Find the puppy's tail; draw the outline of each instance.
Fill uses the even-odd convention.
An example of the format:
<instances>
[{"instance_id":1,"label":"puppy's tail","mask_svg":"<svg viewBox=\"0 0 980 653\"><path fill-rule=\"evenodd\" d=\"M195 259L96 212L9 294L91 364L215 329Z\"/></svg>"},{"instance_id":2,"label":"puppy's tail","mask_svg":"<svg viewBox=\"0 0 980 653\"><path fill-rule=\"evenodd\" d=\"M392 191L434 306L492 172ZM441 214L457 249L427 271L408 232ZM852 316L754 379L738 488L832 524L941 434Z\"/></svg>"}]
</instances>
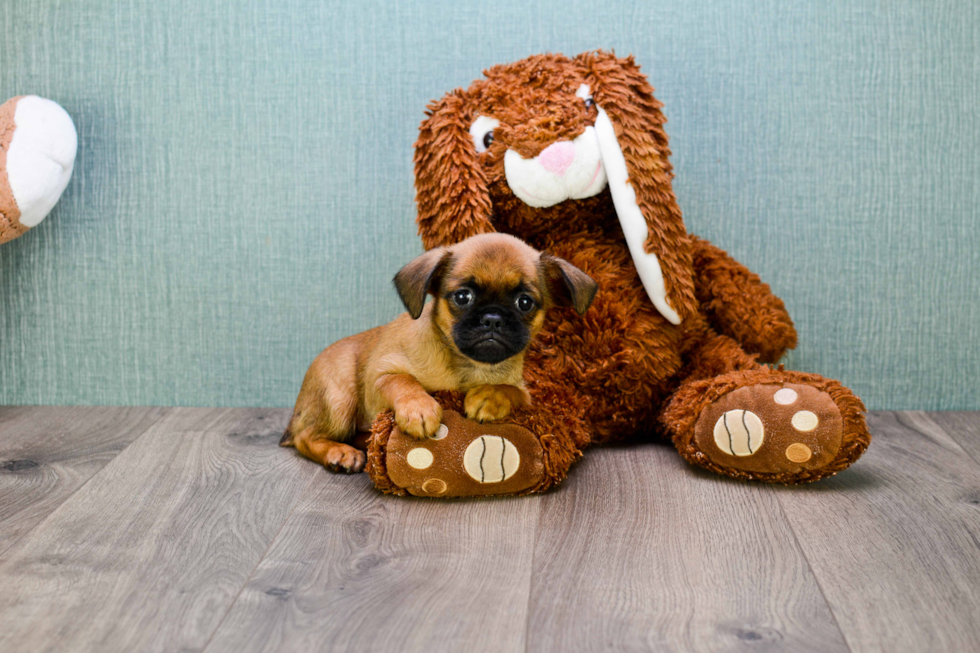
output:
<instances>
[{"instance_id":1,"label":"puppy's tail","mask_svg":"<svg viewBox=\"0 0 980 653\"><path fill-rule=\"evenodd\" d=\"M291 429L291 424L287 426L280 440L279 445L285 447L289 447L294 445L293 436Z\"/></svg>"}]
</instances>

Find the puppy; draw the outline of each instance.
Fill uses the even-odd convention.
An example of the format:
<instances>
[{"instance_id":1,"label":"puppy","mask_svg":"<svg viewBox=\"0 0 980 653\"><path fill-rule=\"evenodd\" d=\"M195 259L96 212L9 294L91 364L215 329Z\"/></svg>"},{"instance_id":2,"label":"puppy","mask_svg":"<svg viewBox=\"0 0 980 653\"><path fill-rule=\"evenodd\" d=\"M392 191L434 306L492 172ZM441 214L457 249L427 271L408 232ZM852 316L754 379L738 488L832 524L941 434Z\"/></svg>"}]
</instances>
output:
<instances>
[{"instance_id":1,"label":"puppy","mask_svg":"<svg viewBox=\"0 0 980 653\"><path fill-rule=\"evenodd\" d=\"M293 415L280 444L294 447L303 455L335 471L362 472L366 461L365 453L349 444L357 434L367 432L378 413L392 408L399 429L419 439L433 436L441 424L442 408L429 393L438 390L466 391L464 406L467 417L483 422L500 419L529 400L522 376L525 348L544 323L546 309L557 304L570 305L581 315L590 306L598 285L589 276L564 260L537 251L515 237L503 234L476 235L455 245L432 249L406 265L394 278L394 284L408 311L388 324L348 337L326 348L312 363L302 384ZM428 293L436 298L426 305Z\"/></svg>"}]
</instances>

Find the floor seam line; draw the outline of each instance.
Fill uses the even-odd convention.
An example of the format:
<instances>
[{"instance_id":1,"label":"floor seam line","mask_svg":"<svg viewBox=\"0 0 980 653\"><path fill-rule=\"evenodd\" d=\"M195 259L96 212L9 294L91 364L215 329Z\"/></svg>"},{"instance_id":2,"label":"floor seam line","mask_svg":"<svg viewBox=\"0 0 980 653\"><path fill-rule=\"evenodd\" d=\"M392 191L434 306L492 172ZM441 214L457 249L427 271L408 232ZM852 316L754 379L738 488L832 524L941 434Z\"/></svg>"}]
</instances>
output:
<instances>
[{"instance_id":1,"label":"floor seam line","mask_svg":"<svg viewBox=\"0 0 980 653\"><path fill-rule=\"evenodd\" d=\"M817 574L806 552L803 548L800 543L799 537L792 523L788 518L788 515L780 497L777 493L773 492L775 498L783 518L792 535L795 546L805 560L808 569L830 613L834 623L838 630L848 650L852 653L855 651L845 631L842 627L832 604L828 598Z\"/></svg>"},{"instance_id":2,"label":"floor seam line","mask_svg":"<svg viewBox=\"0 0 980 653\"><path fill-rule=\"evenodd\" d=\"M963 450L963 453L967 455L975 464L980 465L980 458L977 458L972 452L962 445L957 437L945 427L936 422L931 416L934 412L940 412L938 411L921 411L929 421L941 430Z\"/></svg>"},{"instance_id":3,"label":"floor seam line","mask_svg":"<svg viewBox=\"0 0 980 653\"><path fill-rule=\"evenodd\" d=\"M277 531L264 551L244 581L233 599L205 643L200 650L203 653L207 650L215 636L245 589L255 574L257 570L279 538L286 525L289 521L302 502L303 497L307 495L307 491L317 478L317 474L313 474L307 484L298 495L296 500Z\"/></svg>"},{"instance_id":4,"label":"floor seam line","mask_svg":"<svg viewBox=\"0 0 980 653\"><path fill-rule=\"evenodd\" d=\"M4 560L3 557L17 549L28 537L32 533L56 514L64 505L81 491L105 470L119 456L142 437L172 411L173 407L162 407L165 411L150 423L144 430L140 432L127 444L116 453L103 467L94 473L69 495L52 511L18 538L18 541L8 548L0 552L0 573L15 556L11 556Z\"/></svg>"},{"instance_id":5,"label":"floor seam line","mask_svg":"<svg viewBox=\"0 0 980 653\"><path fill-rule=\"evenodd\" d=\"M534 584L535 564L537 557L538 543L541 519L547 497L543 497L536 516L534 534L534 546L533 544L528 583L527 604L526 609L524 639L525 641L524 648L524 652L528 653L529 649L530 619L531 615L532 593Z\"/></svg>"}]
</instances>

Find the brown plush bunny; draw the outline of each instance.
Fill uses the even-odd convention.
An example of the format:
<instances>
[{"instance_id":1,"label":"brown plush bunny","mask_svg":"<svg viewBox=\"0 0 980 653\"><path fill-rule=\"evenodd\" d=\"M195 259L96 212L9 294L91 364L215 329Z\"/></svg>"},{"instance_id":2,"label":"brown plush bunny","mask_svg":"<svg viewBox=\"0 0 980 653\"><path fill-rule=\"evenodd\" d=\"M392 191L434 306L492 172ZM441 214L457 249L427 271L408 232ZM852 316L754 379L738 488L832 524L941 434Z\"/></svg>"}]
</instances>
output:
<instances>
[{"instance_id":1,"label":"brown plush bunny","mask_svg":"<svg viewBox=\"0 0 980 653\"><path fill-rule=\"evenodd\" d=\"M451 244L474 234L498 231L513 234L576 265L600 283L592 308L582 317L567 309L555 311L525 358L525 377L533 402L498 424L478 424L459 417L461 397L441 395L449 429L444 442L412 441L398 431L388 413L377 418L369 445L368 471L379 488L391 493L437 496L541 492L559 483L586 446L656 434L669 437L687 461L731 477L789 484L814 481L846 468L864 452L870 441L859 398L835 380L768 366L796 344L796 332L783 304L757 276L716 247L687 233L671 185L673 175L661 106L633 58L592 51L573 58L549 54L491 68L466 90L457 89L430 105L416 144L415 164L419 230L426 248ZM437 447L436 464L421 468L408 464L410 450Z\"/></svg>"}]
</instances>

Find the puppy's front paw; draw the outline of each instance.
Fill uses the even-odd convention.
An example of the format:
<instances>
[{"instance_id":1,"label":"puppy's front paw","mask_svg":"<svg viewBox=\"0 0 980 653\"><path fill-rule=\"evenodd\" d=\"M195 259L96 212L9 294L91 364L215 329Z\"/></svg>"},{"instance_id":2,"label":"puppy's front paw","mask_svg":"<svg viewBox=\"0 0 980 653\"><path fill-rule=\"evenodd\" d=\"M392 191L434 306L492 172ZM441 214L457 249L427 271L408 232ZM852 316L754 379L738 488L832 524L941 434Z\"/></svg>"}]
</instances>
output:
<instances>
[{"instance_id":1,"label":"puppy's front paw","mask_svg":"<svg viewBox=\"0 0 980 653\"><path fill-rule=\"evenodd\" d=\"M512 403L509 396L492 385L482 385L471 389L467 393L464 404L466 416L471 419L481 422L494 421L502 419L508 416L512 409Z\"/></svg>"},{"instance_id":2,"label":"puppy's front paw","mask_svg":"<svg viewBox=\"0 0 980 653\"><path fill-rule=\"evenodd\" d=\"M415 398L399 402L394 408L396 423L401 431L419 439L430 438L435 434L441 424L442 416L442 408L437 401L427 394L425 397Z\"/></svg>"}]
</instances>

